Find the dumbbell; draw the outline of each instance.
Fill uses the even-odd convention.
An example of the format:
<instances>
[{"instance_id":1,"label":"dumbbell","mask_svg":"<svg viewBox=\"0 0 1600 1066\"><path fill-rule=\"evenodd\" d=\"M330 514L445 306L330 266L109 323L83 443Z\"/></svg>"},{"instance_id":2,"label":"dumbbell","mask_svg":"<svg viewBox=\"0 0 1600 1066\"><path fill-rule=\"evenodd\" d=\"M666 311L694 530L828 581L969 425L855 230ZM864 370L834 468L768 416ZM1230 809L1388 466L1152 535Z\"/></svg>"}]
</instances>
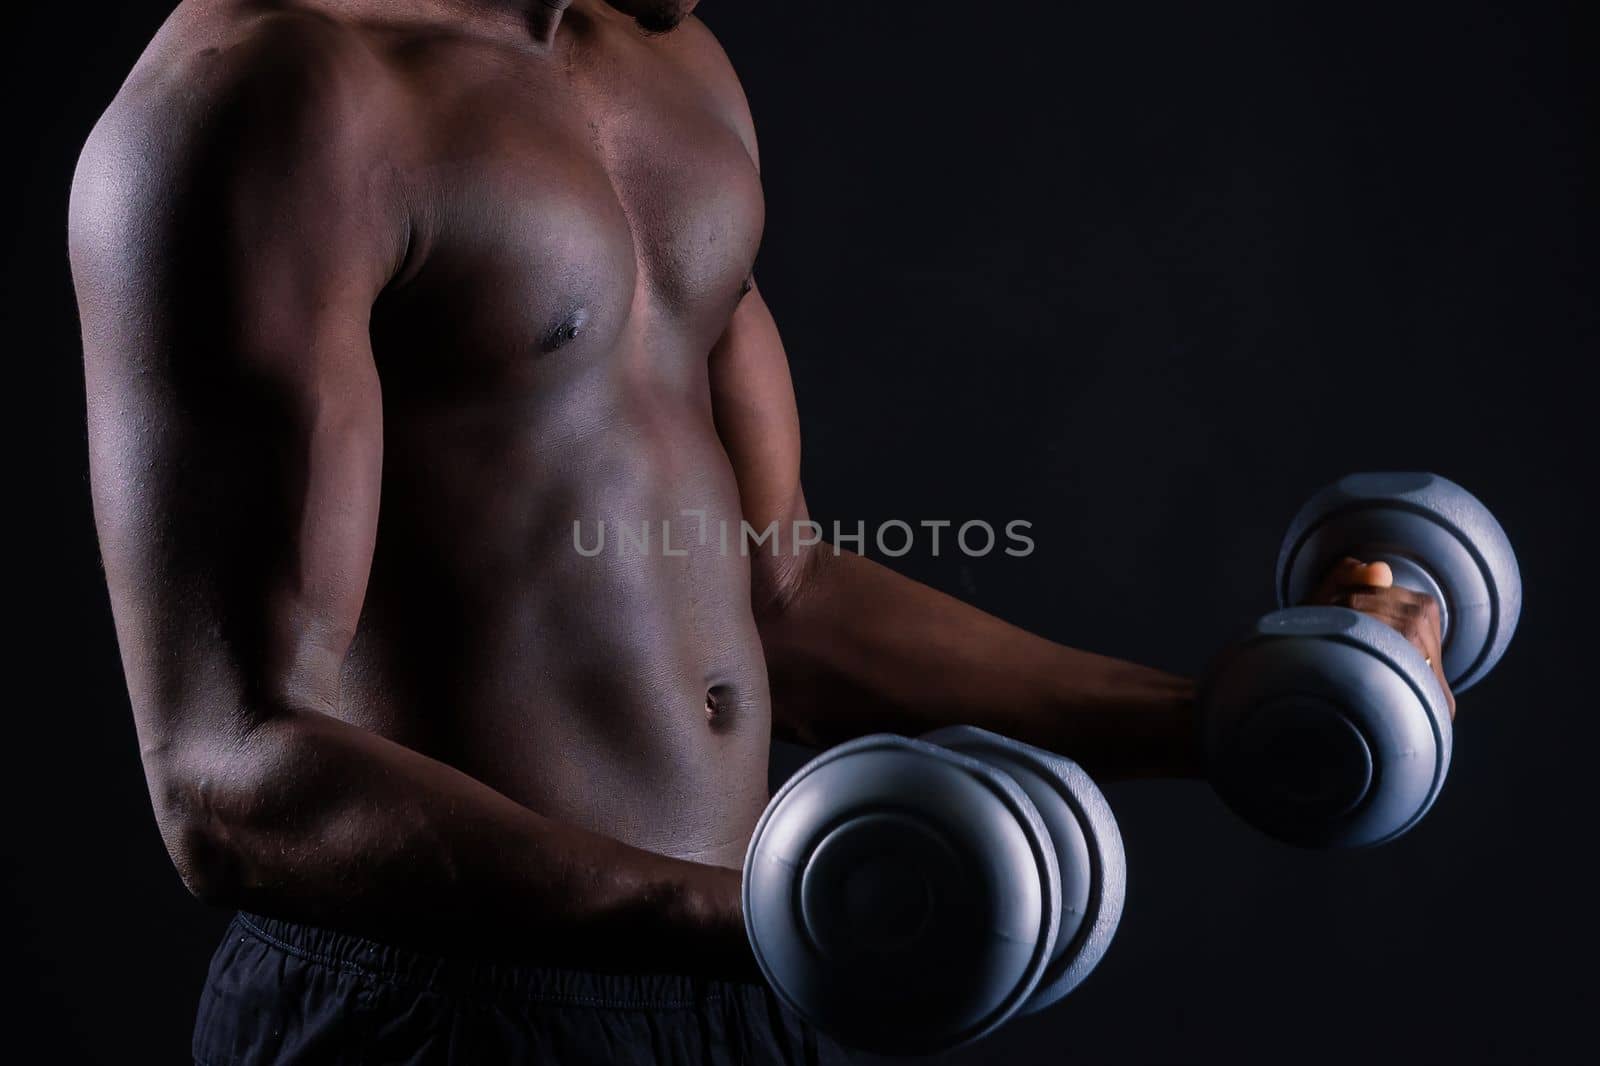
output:
<instances>
[{"instance_id":1,"label":"dumbbell","mask_svg":"<svg viewBox=\"0 0 1600 1066\"><path fill-rule=\"evenodd\" d=\"M928 1054L976 1040L1015 1015L1057 1002L1084 979L1105 953L1120 917L1125 889L1125 859L1115 821L1097 786L1070 760L974 727L951 727L914 739L886 734L863 737L828 750L801 768L774 796L755 829L742 874L746 929L760 970L787 1006L848 1047L883 1054Z\"/></svg>"},{"instance_id":2,"label":"dumbbell","mask_svg":"<svg viewBox=\"0 0 1600 1066\"><path fill-rule=\"evenodd\" d=\"M1344 557L1389 564L1396 585L1426 593L1438 602L1443 628L1442 672L1456 694L1480 680L1505 652L1520 615L1521 585L1516 558L1502 528L1483 504L1455 483L1428 473L1366 473L1347 476L1317 493L1297 514L1283 539L1275 579L1281 609L1267 615L1221 657L1200 689L1200 719L1209 777L1222 799L1243 818L1283 842L1309 847L1359 847L1387 842L1407 831L1427 813L1443 785L1451 757L1452 725L1446 698L1426 658L1390 625L1344 607L1298 606Z\"/></svg>"}]
</instances>

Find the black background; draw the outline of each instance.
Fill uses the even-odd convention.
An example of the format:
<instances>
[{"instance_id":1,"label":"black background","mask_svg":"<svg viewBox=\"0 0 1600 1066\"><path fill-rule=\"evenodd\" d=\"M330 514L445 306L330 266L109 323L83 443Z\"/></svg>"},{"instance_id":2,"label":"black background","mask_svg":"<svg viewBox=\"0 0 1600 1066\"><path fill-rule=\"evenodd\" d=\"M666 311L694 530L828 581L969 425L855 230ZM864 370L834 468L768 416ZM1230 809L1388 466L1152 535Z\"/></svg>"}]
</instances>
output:
<instances>
[{"instance_id":1,"label":"black background","mask_svg":"<svg viewBox=\"0 0 1600 1066\"><path fill-rule=\"evenodd\" d=\"M822 520L1029 519L1039 548L1029 559L908 556L894 565L1052 638L1180 671L1197 672L1225 636L1269 605L1272 559L1285 521L1311 489L1352 468L1431 468L1465 484L1494 508L1518 549L1528 594L1521 632L1499 670L1463 699L1451 782L1430 820L1398 844L1364 854L1301 854L1251 834L1198 783L1133 783L1109 788L1130 853L1130 898L1117 942L1093 979L1054 1012L1017 1023L958 1062L1562 1061L1579 1056L1594 1007L1595 712L1590 694L1589 507L1594 487L1594 282L1579 254L1579 206L1590 207L1593 115L1580 79L1595 54L1574 5L954 2L793 3L708 0L702 10L743 75L761 135L770 220L758 274L789 346L806 436L807 494ZM196 990L224 919L188 899L164 856L145 794L89 518L78 339L63 245L67 183L81 141L170 4L18 4L8 11L9 208L14 481L13 693L7 719L6 966L23 990L9 1034L37 1028L53 1061L183 1061Z\"/></svg>"}]
</instances>

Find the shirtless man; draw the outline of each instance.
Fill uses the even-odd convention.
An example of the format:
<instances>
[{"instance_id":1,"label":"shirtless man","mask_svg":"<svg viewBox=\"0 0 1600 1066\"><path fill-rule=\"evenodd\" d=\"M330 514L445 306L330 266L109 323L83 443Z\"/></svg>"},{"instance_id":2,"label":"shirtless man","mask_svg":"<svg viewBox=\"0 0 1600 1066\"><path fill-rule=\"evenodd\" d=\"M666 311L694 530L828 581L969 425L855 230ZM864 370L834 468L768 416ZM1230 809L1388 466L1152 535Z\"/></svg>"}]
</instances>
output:
<instances>
[{"instance_id":1,"label":"shirtless man","mask_svg":"<svg viewBox=\"0 0 1600 1066\"><path fill-rule=\"evenodd\" d=\"M202 1062L813 1059L832 1050L755 983L740 916L739 864L764 801L770 736L814 744L966 721L1064 752L1103 775L1193 773L1190 681L1043 641L849 552L802 544L789 533L806 516L795 405L782 344L751 273L764 220L757 145L740 85L714 38L680 0L185 0L162 28L88 141L73 188L69 244L84 333L94 509L151 798L165 843L186 885L201 899L243 911L211 967L194 1043ZM699 511L710 521L779 526L781 542L746 554L676 528L673 551L575 551L573 522L635 528ZM1329 595L1392 620L1438 662L1438 630L1426 602L1352 565Z\"/></svg>"}]
</instances>

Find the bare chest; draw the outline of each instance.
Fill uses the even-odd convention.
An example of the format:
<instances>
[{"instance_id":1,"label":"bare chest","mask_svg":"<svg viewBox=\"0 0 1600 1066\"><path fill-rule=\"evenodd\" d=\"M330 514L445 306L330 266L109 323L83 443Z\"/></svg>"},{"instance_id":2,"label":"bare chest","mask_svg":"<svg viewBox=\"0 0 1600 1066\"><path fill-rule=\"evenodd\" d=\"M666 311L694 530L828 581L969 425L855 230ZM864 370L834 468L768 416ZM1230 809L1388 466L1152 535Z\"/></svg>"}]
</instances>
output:
<instances>
[{"instance_id":1,"label":"bare chest","mask_svg":"<svg viewBox=\"0 0 1600 1066\"><path fill-rule=\"evenodd\" d=\"M534 62L486 61L473 78L428 76L420 84L451 88L417 100L418 122L403 173L415 218L407 264L384 311L392 348L406 352L408 363L431 357L462 373L558 374L560 365L624 360L641 372L676 376L703 362L740 297L759 244L764 212L759 180L746 143L705 89L672 65L632 56L633 70L614 69L596 57L590 67Z\"/></svg>"}]
</instances>

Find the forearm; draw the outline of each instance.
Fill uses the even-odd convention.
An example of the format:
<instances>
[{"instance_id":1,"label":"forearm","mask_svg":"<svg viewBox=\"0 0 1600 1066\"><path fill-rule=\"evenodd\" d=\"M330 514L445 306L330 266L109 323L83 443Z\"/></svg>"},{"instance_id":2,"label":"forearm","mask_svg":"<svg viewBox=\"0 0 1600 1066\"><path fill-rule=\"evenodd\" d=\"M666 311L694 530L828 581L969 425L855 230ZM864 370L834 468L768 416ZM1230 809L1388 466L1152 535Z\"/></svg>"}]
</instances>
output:
<instances>
[{"instance_id":1,"label":"forearm","mask_svg":"<svg viewBox=\"0 0 1600 1066\"><path fill-rule=\"evenodd\" d=\"M1060 752L1105 776L1189 776L1199 773L1192 718L1193 683L1158 670L1054 644L861 557L822 545L813 550L794 594L762 619L762 635L769 666L776 728L805 743L830 744L867 732L890 731L913 734L954 723L974 724Z\"/></svg>"},{"instance_id":2,"label":"forearm","mask_svg":"<svg viewBox=\"0 0 1600 1066\"><path fill-rule=\"evenodd\" d=\"M592 968L621 966L743 974L750 966L739 907L739 872L659 856L549 818L545 818L447 765L318 712L300 711L276 715L252 731L245 743L201 772L180 773L157 799L169 845L192 888L216 902L441 951L528 956Z\"/></svg>"}]
</instances>

